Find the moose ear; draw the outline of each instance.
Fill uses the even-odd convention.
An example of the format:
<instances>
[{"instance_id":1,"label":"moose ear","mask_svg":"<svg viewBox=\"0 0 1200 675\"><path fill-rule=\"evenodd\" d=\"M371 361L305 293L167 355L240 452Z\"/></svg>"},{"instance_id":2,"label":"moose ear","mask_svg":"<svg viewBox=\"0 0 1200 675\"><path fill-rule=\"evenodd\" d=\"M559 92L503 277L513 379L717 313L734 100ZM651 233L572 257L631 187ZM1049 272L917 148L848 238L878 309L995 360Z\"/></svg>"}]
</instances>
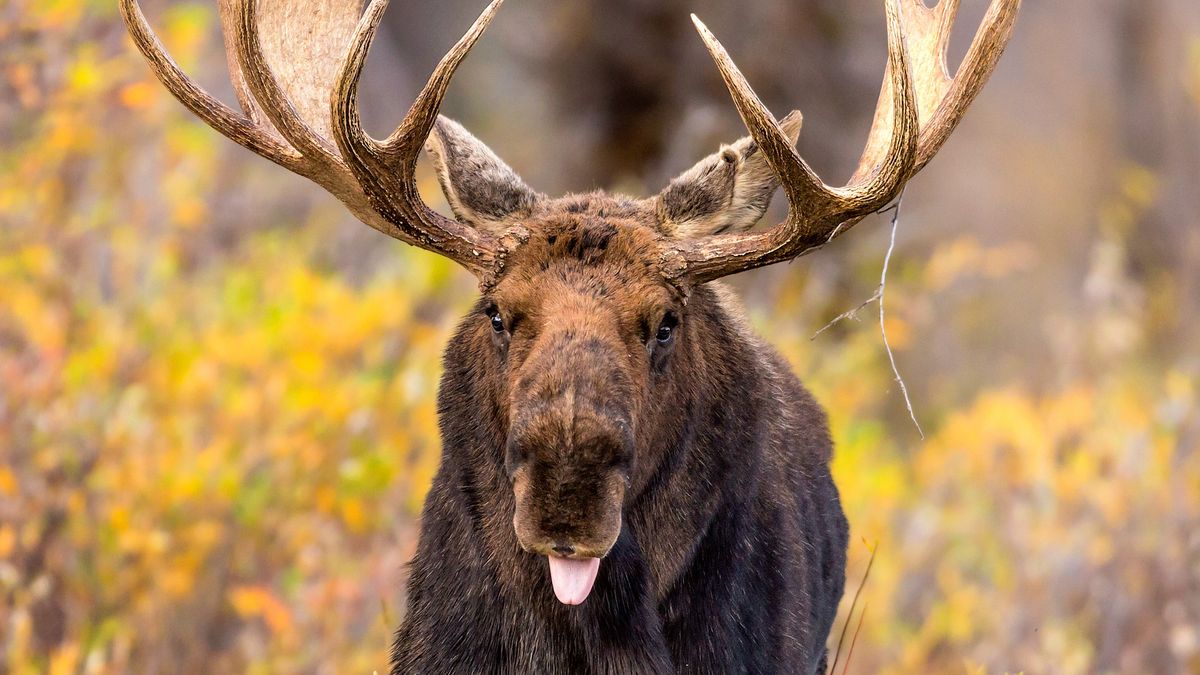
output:
<instances>
[{"instance_id":1,"label":"moose ear","mask_svg":"<svg viewBox=\"0 0 1200 675\"><path fill-rule=\"evenodd\" d=\"M727 145L678 176L657 197L657 214L663 230L672 237L682 239L749 229L760 219L767 209L779 182L765 157L751 137L743 137L731 145ZM799 111L794 111L779 122L781 127L794 144L801 129L802 117Z\"/></svg>"},{"instance_id":2,"label":"moose ear","mask_svg":"<svg viewBox=\"0 0 1200 675\"><path fill-rule=\"evenodd\" d=\"M443 193L458 220L482 229L493 229L510 216L527 215L544 196L528 187L519 176L490 149L458 123L440 115L426 143L426 149L433 161Z\"/></svg>"}]
</instances>

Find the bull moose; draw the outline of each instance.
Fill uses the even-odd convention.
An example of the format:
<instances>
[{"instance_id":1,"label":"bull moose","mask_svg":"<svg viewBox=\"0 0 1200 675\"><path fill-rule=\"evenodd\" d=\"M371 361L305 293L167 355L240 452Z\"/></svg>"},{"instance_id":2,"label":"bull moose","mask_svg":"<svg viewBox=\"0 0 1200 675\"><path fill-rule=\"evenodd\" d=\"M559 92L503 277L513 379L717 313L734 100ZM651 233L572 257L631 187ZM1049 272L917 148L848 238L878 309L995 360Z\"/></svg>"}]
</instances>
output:
<instances>
[{"instance_id":1,"label":"bull moose","mask_svg":"<svg viewBox=\"0 0 1200 675\"><path fill-rule=\"evenodd\" d=\"M407 610L392 651L392 673L814 673L825 671L826 641L843 591L848 527L829 468L832 445L823 411L774 350L753 334L719 278L809 254L889 203L940 148L990 75L1012 31L1020 0L993 0L955 78L946 70L946 49L958 2L945 0L932 9L919 0L886 0L888 61L874 121L857 169L845 187L828 187L794 150L802 119L797 111L778 122L756 96L719 41L692 16L750 134L687 169L654 198L632 198L601 192L552 199L536 191L462 126L437 114L453 73L500 8L495 0L440 62L398 128L383 141L368 136L360 125L357 91L361 70L388 2L352 0L220 0L220 17L240 113L206 93L178 68L154 35L135 0L119 0L129 32L161 81L194 114L237 143L327 189L364 223L394 238L450 258L479 278L480 297L448 342L438 400L443 456L423 511L419 544L411 569ZM420 198L413 175L422 146L431 157L454 219L435 212ZM791 207L786 220L766 230L752 231L780 185Z\"/></svg>"}]
</instances>

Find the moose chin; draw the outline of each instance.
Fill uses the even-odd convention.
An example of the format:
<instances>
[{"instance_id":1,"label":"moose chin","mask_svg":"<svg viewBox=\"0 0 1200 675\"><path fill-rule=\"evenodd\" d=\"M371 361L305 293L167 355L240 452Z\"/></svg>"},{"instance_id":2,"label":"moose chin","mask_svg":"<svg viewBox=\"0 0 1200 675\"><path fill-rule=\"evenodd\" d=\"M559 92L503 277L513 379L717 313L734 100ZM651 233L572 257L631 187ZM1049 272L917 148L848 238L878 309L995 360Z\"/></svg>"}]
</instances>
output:
<instances>
[{"instance_id":1,"label":"moose chin","mask_svg":"<svg viewBox=\"0 0 1200 675\"><path fill-rule=\"evenodd\" d=\"M356 87L387 0L306 0L219 0L221 20L241 112L224 105L189 79L162 49L135 0L119 0L129 32L162 83L197 116L235 142L324 187L366 224L389 236L449 258L479 278L480 296L447 345L438 402L443 457L425 504L408 589L407 609L392 651L392 673L824 673L826 643L843 591L848 527L829 468L832 446L824 413L776 352L752 333L719 278L811 253L889 203L942 146L988 78L1011 34L1020 0L994 0L955 77L948 76L945 55L958 1L886 0L888 63L876 115L857 169L845 187L827 186L794 150L802 123L798 111L778 120L764 107L719 42L698 19L692 17L751 135L719 148L651 197L633 198L601 192L552 198L535 191L478 139L437 112L455 69L491 22L501 2L495 0L443 59L397 129L385 140L372 139L360 127ZM422 147L428 152L454 217L442 216L422 202L413 174ZM770 228L752 230L781 186L791 207L786 220Z\"/></svg>"}]
</instances>

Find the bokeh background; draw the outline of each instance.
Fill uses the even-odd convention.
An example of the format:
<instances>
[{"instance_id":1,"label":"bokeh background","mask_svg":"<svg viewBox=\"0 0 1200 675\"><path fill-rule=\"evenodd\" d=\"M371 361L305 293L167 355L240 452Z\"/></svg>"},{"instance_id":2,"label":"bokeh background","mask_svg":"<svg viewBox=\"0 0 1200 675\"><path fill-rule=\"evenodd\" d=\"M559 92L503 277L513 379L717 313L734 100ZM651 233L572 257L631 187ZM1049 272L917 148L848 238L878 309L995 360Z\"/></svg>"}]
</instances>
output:
<instances>
[{"instance_id":1,"label":"bokeh background","mask_svg":"<svg viewBox=\"0 0 1200 675\"><path fill-rule=\"evenodd\" d=\"M419 507L439 457L434 402L442 344L475 293L471 277L451 264L357 225L330 196L207 130L161 89L127 39L112 0L0 0L0 673L366 673L384 669L390 634L401 618ZM850 673L1200 673L1200 6L1192 0L1027 0L1005 58L955 136L906 192L887 294L887 331L926 436L916 434L885 360L875 305L810 340L824 323L871 296L878 281L890 223L876 216L816 255L734 280L757 328L782 350L830 413L837 447L834 469L852 526L848 599L876 548ZM884 61L883 11L879 0L512 0L457 76L445 108L489 143L537 188L552 193L605 187L649 195L701 156L745 133L686 15L696 10L720 37L775 112L805 110L801 152L832 181L848 175L867 132ZM370 62L363 96L368 126L381 136L401 115L434 63L483 7L479 1L394 2ZM231 103L213 2L145 0L146 11L180 64ZM951 56L961 58L985 3L967 0ZM422 193L443 204L426 168Z\"/></svg>"}]
</instances>

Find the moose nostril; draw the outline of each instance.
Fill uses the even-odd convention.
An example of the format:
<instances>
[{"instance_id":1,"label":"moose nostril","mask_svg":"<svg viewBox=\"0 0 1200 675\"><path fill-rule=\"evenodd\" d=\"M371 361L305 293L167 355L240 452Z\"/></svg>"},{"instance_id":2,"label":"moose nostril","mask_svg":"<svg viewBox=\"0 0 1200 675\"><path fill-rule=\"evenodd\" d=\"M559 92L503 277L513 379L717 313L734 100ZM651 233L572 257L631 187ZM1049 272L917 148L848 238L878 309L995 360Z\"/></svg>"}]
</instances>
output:
<instances>
[{"instance_id":1,"label":"moose nostril","mask_svg":"<svg viewBox=\"0 0 1200 675\"><path fill-rule=\"evenodd\" d=\"M567 544L561 543L556 543L552 548L553 551L559 554L564 556L568 556L574 554L575 550L573 546Z\"/></svg>"}]
</instances>

